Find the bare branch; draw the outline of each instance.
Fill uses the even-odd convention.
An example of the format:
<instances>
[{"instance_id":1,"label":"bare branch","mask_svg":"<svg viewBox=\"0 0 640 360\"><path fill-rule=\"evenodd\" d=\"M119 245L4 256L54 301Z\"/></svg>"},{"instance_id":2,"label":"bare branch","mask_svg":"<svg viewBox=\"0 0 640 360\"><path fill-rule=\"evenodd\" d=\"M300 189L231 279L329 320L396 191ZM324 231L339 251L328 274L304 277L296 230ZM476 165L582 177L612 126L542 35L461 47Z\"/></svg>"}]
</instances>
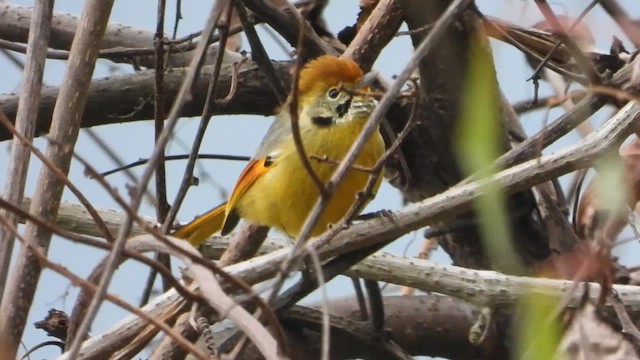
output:
<instances>
[{"instance_id":1,"label":"bare branch","mask_svg":"<svg viewBox=\"0 0 640 360\"><path fill-rule=\"evenodd\" d=\"M23 135L29 142L34 138L37 113L31 110L39 107L41 89L50 31L53 6L53 0L36 1L33 11L34 15L31 20L30 27L36 30L29 33L29 39L26 64L24 69L16 119L16 131ZM5 189L2 196L8 201L18 203L22 199L27 176L30 157L30 151L27 145L15 139L11 145L11 155L8 163ZM0 267L0 300L3 296L13 249L14 236L0 227ZM4 216L14 227L17 221L12 214L0 210L0 216Z\"/></svg>"},{"instance_id":2,"label":"bare branch","mask_svg":"<svg viewBox=\"0 0 640 360\"><path fill-rule=\"evenodd\" d=\"M85 111L82 117L82 127L88 127L116 123L153 119L153 103L154 71L146 70L134 74L110 77L103 79L93 80L88 92L88 99ZM268 86L263 73L255 66L245 65L238 75L238 84L235 96L228 102L217 106L217 114L246 114L269 115L274 114L278 104L272 91ZM186 103L179 115L185 117L200 116L205 103L209 80L214 70L215 65L208 65L203 68L193 87L191 100ZM36 128L36 137L45 134L49 129L54 106L61 89L52 87L42 90L41 99ZM166 111L175 100L185 75L185 69L177 68L165 74L164 83ZM242 59L240 55L226 51L218 86L220 93L228 92L232 85L235 61ZM17 94L2 94L0 98L0 106L10 120L14 121L16 114L19 97ZM288 79L288 62L275 62L274 66L279 76ZM0 141L10 139L12 134L0 127Z\"/></svg>"},{"instance_id":3,"label":"bare branch","mask_svg":"<svg viewBox=\"0 0 640 360\"><path fill-rule=\"evenodd\" d=\"M108 49L112 52L122 52L119 56L109 57L118 62L130 62L134 60L138 64L148 68L153 68L155 63L154 48L154 33L151 31L115 23L109 23L105 31L105 35L99 43L99 49ZM7 41L26 43L30 27L30 20L33 16L34 9L13 4L4 0L0 5L0 38ZM70 49L80 21L78 17L62 13L54 13L52 22L56 25L51 28L51 35L50 48L66 50ZM170 56L168 61L171 66L183 67L188 65L193 51L187 47L179 53L175 53ZM100 56L109 56L109 52L102 52ZM64 57L62 53L58 52L56 57ZM139 51L127 51L135 49Z\"/></svg>"}]
</instances>

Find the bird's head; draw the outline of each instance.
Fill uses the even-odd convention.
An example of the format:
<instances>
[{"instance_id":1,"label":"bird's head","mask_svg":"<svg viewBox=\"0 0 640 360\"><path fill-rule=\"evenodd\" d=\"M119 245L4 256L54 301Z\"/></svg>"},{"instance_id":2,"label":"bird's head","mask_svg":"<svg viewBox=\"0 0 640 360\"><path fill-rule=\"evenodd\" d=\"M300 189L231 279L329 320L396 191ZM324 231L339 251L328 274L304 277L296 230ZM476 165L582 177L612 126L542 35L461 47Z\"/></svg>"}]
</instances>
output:
<instances>
[{"instance_id":1,"label":"bird's head","mask_svg":"<svg viewBox=\"0 0 640 360\"><path fill-rule=\"evenodd\" d=\"M364 122L375 108L376 100L366 94L369 90L369 85L375 77L372 73L364 75L361 68L353 60L326 55L310 61L300 72L299 83L299 107L301 114L301 126L328 127L337 124L344 124L354 121Z\"/></svg>"}]
</instances>

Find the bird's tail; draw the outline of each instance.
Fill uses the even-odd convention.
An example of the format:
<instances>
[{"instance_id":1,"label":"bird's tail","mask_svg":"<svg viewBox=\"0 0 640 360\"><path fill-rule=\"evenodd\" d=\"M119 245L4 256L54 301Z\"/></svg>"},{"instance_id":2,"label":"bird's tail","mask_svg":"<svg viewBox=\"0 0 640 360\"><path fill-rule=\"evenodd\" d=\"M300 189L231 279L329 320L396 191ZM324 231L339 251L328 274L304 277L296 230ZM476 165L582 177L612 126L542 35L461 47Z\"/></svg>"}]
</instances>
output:
<instances>
[{"instance_id":1,"label":"bird's tail","mask_svg":"<svg viewBox=\"0 0 640 360\"><path fill-rule=\"evenodd\" d=\"M201 244L208 238L215 233L221 230L224 222L225 216L226 203L224 203L200 216L191 222L174 232L171 236L187 240L195 247L199 246Z\"/></svg>"}]
</instances>

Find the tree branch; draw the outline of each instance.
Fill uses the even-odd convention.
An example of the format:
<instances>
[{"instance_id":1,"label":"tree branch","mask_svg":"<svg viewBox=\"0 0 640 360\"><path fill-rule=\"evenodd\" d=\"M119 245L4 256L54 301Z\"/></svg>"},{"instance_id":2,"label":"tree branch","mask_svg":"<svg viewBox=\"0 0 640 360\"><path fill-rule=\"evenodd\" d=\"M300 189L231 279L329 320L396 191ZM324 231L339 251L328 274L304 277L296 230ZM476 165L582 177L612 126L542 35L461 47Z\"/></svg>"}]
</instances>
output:
<instances>
[{"instance_id":1,"label":"tree branch","mask_svg":"<svg viewBox=\"0 0 640 360\"><path fill-rule=\"evenodd\" d=\"M89 127L101 125L153 119L153 103L154 71L148 70L134 74L110 77L93 81L88 91L87 105L82 118L82 127ZM244 65L238 76L238 84L235 95L229 102L219 105L217 110L221 114L247 114L270 115L274 113L278 105L272 90L266 85L266 80L262 72L254 65ZM193 97L183 108L181 115L185 117L200 116L205 102L209 80L214 70L214 65L203 66L201 74L196 81L192 93ZM36 134L41 135L48 131L54 106L60 90L55 87L43 89L37 121ZM175 69L166 74L164 79L165 101L165 111L169 110L170 105L175 100L186 69ZM221 72L218 86L221 93L228 92L233 82L233 62L242 57L230 55L227 51ZM11 121L15 121L17 106L19 98L17 94L0 94L0 107ZM289 62L275 62L274 66L280 76L288 78L287 70ZM6 129L0 128L0 141L10 139L11 135Z\"/></svg>"},{"instance_id":2,"label":"tree branch","mask_svg":"<svg viewBox=\"0 0 640 360\"><path fill-rule=\"evenodd\" d=\"M31 110L39 107L41 89L46 57L46 50L48 46L53 6L53 0L36 1L34 9L35 15L31 20L30 26L34 31L30 32L26 65L22 75L22 87L20 91L18 108L15 121L16 131L24 136L30 142L34 136L37 113ZM4 192L2 196L8 201L18 203L22 199L26 182L30 159L30 148L25 144L17 139L11 143L11 155L9 160ZM13 234L0 226L0 269L0 299L3 297L13 250L14 238ZM0 210L0 217L4 216L9 223L15 226L17 221L12 214Z\"/></svg>"},{"instance_id":3,"label":"tree branch","mask_svg":"<svg viewBox=\"0 0 640 360\"><path fill-rule=\"evenodd\" d=\"M100 42L99 49L110 49L121 54L109 58L115 62L134 63L147 68L154 68L155 63L154 46L154 32L147 30L110 22L107 26L104 36ZM13 4L3 0L0 4L0 39L21 43L27 43L30 26L30 20L33 16L33 9ZM81 20L77 16L55 12L51 23L55 24L51 29L51 39L49 46L55 49L69 50ZM183 67L188 66L193 50L191 44L182 48L180 52L171 54L168 59L168 65L176 67ZM140 49L145 49L145 55L140 55ZM101 56L108 56L108 52L103 52ZM138 51L127 51L134 49Z\"/></svg>"}]
</instances>

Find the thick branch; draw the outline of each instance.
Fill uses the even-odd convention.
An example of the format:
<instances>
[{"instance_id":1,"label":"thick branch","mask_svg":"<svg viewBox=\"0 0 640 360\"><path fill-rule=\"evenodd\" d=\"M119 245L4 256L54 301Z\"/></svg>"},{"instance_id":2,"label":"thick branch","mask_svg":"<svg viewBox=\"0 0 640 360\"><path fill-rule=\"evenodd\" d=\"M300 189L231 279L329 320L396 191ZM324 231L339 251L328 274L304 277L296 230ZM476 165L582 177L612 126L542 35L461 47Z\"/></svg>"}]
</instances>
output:
<instances>
[{"instance_id":1,"label":"thick branch","mask_svg":"<svg viewBox=\"0 0 640 360\"><path fill-rule=\"evenodd\" d=\"M154 71L149 70L128 75L109 77L93 81L89 89L87 104L82 120L82 127L89 127L107 124L153 119ZM270 115L275 113L278 102L269 86L265 86L266 80L262 72L252 63L239 72L238 83L235 95L229 102L219 105L218 112L224 114L249 114ZM193 98L184 107L181 115L185 117L200 116L206 99L207 89L214 67L205 65L192 90ZM48 130L59 89L51 87L43 90L37 122L36 135L42 135ZM183 79L185 69L174 69L165 75L165 111L168 111L175 99ZM17 94L0 95L0 107L11 121L15 121L17 106L19 98ZM233 81L232 57L230 58L222 68L219 80L219 94L227 94ZM289 62L274 62L274 66L280 76L288 78L287 67ZM11 139L11 134L5 129L0 127L0 141Z\"/></svg>"},{"instance_id":2,"label":"thick branch","mask_svg":"<svg viewBox=\"0 0 640 360\"><path fill-rule=\"evenodd\" d=\"M244 5L275 30L293 47L298 46L298 38L302 30L302 47L313 57L324 54L332 54L336 55L337 51L320 38L307 21L303 20L301 16L293 6L289 6L288 2L284 2L286 5L279 8L274 7L270 1L244 0Z\"/></svg>"},{"instance_id":3,"label":"thick branch","mask_svg":"<svg viewBox=\"0 0 640 360\"><path fill-rule=\"evenodd\" d=\"M22 85L18 111L16 115L16 130L30 141L34 136L37 113L31 110L39 107L39 103L46 58L46 50L49 38L54 1L36 1L34 9L35 15L31 21L31 27L35 30L30 33L27 55L27 61L22 76ZM22 199L30 160L30 153L28 147L20 141L15 140L11 145L11 151L3 196L7 201L18 202ZM10 231L6 231L0 227L0 266L0 300L3 296L4 288L8 275L14 240L14 236ZM5 217L15 227L15 218L9 213L0 211L0 217Z\"/></svg>"},{"instance_id":4,"label":"thick branch","mask_svg":"<svg viewBox=\"0 0 640 360\"><path fill-rule=\"evenodd\" d=\"M491 359L504 358L509 350L496 348L497 333L490 331L482 344L478 346L472 345L468 339L469 330L476 319L476 312L474 308L463 302L449 297L432 294L413 296L384 296L385 314L385 329L396 344L413 356L425 356L444 357L448 359ZM380 339L380 334L372 330L369 322L361 322L357 303L352 297L331 302L331 359L345 359L360 358L372 360L391 359L385 339ZM299 347L305 350L306 359L319 359L319 335L320 315L319 311L296 306L284 312L280 317L289 334L289 338L293 349Z\"/></svg>"},{"instance_id":5,"label":"thick branch","mask_svg":"<svg viewBox=\"0 0 640 360\"><path fill-rule=\"evenodd\" d=\"M402 13L400 7L400 0L385 0L379 2L360 29L351 43L342 56L354 59L366 71L370 70L384 47L395 37L402 22Z\"/></svg>"},{"instance_id":6,"label":"thick branch","mask_svg":"<svg viewBox=\"0 0 640 360\"><path fill-rule=\"evenodd\" d=\"M437 49L421 60L419 71L421 81L419 87L421 102L417 109L416 118L423 119L411 132L401 149L407 162L406 170L397 162L388 165L402 175L396 178L393 184L398 187L409 201L418 201L453 186L464 178L458 165L456 131L461 114L472 109L463 109L462 95L467 91L467 74L471 64L479 58L484 58L491 62L490 48L479 19L472 11L466 11L441 41L434 45ZM520 210L523 214L511 217L508 224L514 234L516 255L526 266L545 259L550 253L542 225L533 214L535 201L530 193L513 194L506 204L508 208ZM469 224L439 238L440 243L456 264L476 268L491 268L473 216L467 213L458 222ZM401 0L401 6L415 46L427 36L429 27L440 15L451 1L445 0L429 1ZM502 152L509 149L508 130L509 122L501 118L505 130L500 140ZM496 84L495 69L487 67L488 77ZM397 132L405 125L396 121L390 121ZM495 92L495 107L501 107L500 94ZM497 84L488 88L498 89ZM531 209L526 212L521 209Z\"/></svg>"},{"instance_id":7,"label":"thick branch","mask_svg":"<svg viewBox=\"0 0 640 360\"><path fill-rule=\"evenodd\" d=\"M135 63L144 67L153 68L155 63L155 58L153 54L154 42L154 33L146 29L142 29L111 22L107 26L105 35L100 43L100 49L110 49L117 50L146 48L150 50L147 56L127 56L125 50L123 56L110 58L115 62L131 62L135 59ZM33 15L33 8L20 6L4 1L0 1L0 39L21 43L27 42L30 27L30 20ZM80 21L78 17L62 13L54 13L52 22L54 25L51 29L51 39L49 46L54 49L69 50ZM175 67L183 67L188 65L191 58L191 50L173 54L169 57L168 64Z\"/></svg>"}]
</instances>

